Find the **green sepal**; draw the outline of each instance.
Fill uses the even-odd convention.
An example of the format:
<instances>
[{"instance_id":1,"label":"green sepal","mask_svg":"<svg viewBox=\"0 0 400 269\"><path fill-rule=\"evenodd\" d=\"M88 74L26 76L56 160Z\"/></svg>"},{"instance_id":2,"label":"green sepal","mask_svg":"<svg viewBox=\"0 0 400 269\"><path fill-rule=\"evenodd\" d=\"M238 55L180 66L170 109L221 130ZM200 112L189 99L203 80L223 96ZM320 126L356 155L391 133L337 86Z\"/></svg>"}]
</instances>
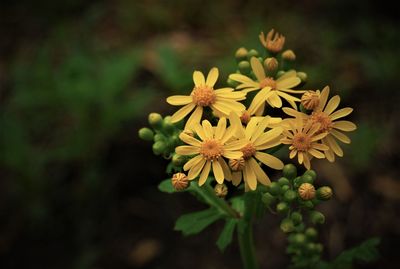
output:
<instances>
[{"instance_id":1,"label":"green sepal","mask_svg":"<svg viewBox=\"0 0 400 269\"><path fill-rule=\"evenodd\" d=\"M162 192L168 193L172 193L177 192L173 186L172 185L171 179L167 179L163 181L158 185L158 189Z\"/></svg>"},{"instance_id":2,"label":"green sepal","mask_svg":"<svg viewBox=\"0 0 400 269\"><path fill-rule=\"evenodd\" d=\"M239 220L230 218L231 219L227 219L224 227L216 243L219 249L223 252L226 248L228 246L229 246L232 241L233 235L236 225L239 222L237 221Z\"/></svg>"},{"instance_id":3,"label":"green sepal","mask_svg":"<svg viewBox=\"0 0 400 269\"><path fill-rule=\"evenodd\" d=\"M223 216L219 211L214 208L209 209L205 210L187 214L180 216L176 222L174 229L177 231L181 231L185 236L189 235L193 235L201 232L207 227L219 219Z\"/></svg>"}]
</instances>

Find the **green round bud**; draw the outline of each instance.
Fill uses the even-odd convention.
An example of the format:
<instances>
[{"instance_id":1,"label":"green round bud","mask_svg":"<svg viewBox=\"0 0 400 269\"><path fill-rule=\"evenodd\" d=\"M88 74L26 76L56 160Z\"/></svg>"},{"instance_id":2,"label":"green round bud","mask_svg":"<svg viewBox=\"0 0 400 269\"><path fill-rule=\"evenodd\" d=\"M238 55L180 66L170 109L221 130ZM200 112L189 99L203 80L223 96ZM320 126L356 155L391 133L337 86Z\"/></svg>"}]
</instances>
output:
<instances>
[{"instance_id":1,"label":"green round bud","mask_svg":"<svg viewBox=\"0 0 400 269\"><path fill-rule=\"evenodd\" d=\"M172 122L171 121L171 116L166 116L163 120L162 127L166 132L171 133L173 132L175 128Z\"/></svg>"},{"instance_id":2,"label":"green round bud","mask_svg":"<svg viewBox=\"0 0 400 269\"><path fill-rule=\"evenodd\" d=\"M239 83L229 78L227 79L227 83L230 87L235 88L239 85Z\"/></svg>"},{"instance_id":3,"label":"green round bud","mask_svg":"<svg viewBox=\"0 0 400 269\"><path fill-rule=\"evenodd\" d=\"M317 176L316 172L313 170L308 170L304 172L303 176L307 175L311 177L313 181L315 181Z\"/></svg>"},{"instance_id":4,"label":"green round bud","mask_svg":"<svg viewBox=\"0 0 400 269\"><path fill-rule=\"evenodd\" d=\"M296 225L301 223L303 218L302 219L302 214L298 212L294 212L291 214L291 218L295 225Z\"/></svg>"},{"instance_id":5,"label":"green round bud","mask_svg":"<svg viewBox=\"0 0 400 269\"><path fill-rule=\"evenodd\" d=\"M286 51L282 52L282 58L285 60L290 61L294 61L296 58L296 56L294 52L292 51L294 50L284 50Z\"/></svg>"},{"instance_id":6,"label":"green round bud","mask_svg":"<svg viewBox=\"0 0 400 269\"><path fill-rule=\"evenodd\" d=\"M138 133L139 137L144 140L148 141L152 141L154 138L154 132L150 129L146 127L142 128L138 131Z\"/></svg>"},{"instance_id":7,"label":"green round bud","mask_svg":"<svg viewBox=\"0 0 400 269\"><path fill-rule=\"evenodd\" d=\"M314 181L312 176L308 174L303 174L302 177L302 182L305 183L313 184Z\"/></svg>"},{"instance_id":8,"label":"green round bud","mask_svg":"<svg viewBox=\"0 0 400 269\"><path fill-rule=\"evenodd\" d=\"M300 78L302 82L307 82L308 77L306 73L304 72L297 72L297 77L298 77Z\"/></svg>"},{"instance_id":9,"label":"green round bud","mask_svg":"<svg viewBox=\"0 0 400 269\"><path fill-rule=\"evenodd\" d=\"M306 236L302 233L296 233L293 238L293 243L297 244L298 245L302 245L307 242L307 240Z\"/></svg>"},{"instance_id":10,"label":"green round bud","mask_svg":"<svg viewBox=\"0 0 400 269\"><path fill-rule=\"evenodd\" d=\"M163 141L156 141L153 145L152 147L154 154L159 155L166 151L167 146Z\"/></svg>"},{"instance_id":11,"label":"green round bud","mask_svg":"<svg viewBox=\"0 0 400 269\"><path fill-rule=\"evenodd\" d=\"M323 245L319 243L315 244L315 246L316 252L321 253L323 252Z\"/></svg>"},{"instance_id":12,"label":"green round bud","mask_svg":"<svg viewBox=\"0 0 400 269\"><path fill-rule=\"evenodd\" d=\"M276 182L272 182L269 186L269 192L273 195L275 196L280 194L281 190L281 189L280 185Z\"/></svg>"},{"instance_id":13,"label":"green round bud","mask_svg":"<svg viewBox=\"0 0 400 269\"><path fill-rule=\"evenodd\" d=\"M290 186L288 185L283 185L281 188L281 193L283 194L287 192L289 189L290 191Z\"/></svg>"},{"instance_id":14,"label":"green round bud","mask_svg":"<svg viewBox=\"0 0 400 269\"><path fill-rule=\"evenodd\" d=\"M292 180L292 179L296 178L297 174L297 169L295 165L291 164L286 164L283 168L283 176L287 178Z\"/></svg>"},{"instance_id":15,"label":"green round bud","mask_svg":"<svg viewBox=\"0 0 400 269\"><path fill-rule=\"evenodd\" d=\"M294 228L294 224L292 220L288 218L286 218L282 220L280 225L280 229L285 233L289 233L293 231L294 231L295 227Z\"/></svg>"},{"instance_id":16,"label":"green round bud","mask_svg":"<svg viewBox=\"0 0 400 269\"><path fill-rule=\"evenodd\" d=\"M307 228L305 232L305 234L307 237L308 238L311 240L315 240L317 237L318 233L316 229L311 227L309 228Z\"/></svg>"},{"instance_id":17,"label":"green round bud","mask_svg":"<svg viewBox=\"0 0 400 269\"><path fill-rule=\"evenodd\" d=\"M315 243L308 243L306 246L307 251L311 252L315 252L317 250L316 245Z\"/></svg>"},{"instance_id":18,"label":"green round bud","mask_svg":"<svg viewBox=\"0 0 400 269\"><path fill-rule=\"evenodd\" d=\"M290 202L294 201L297 197L297 193L295 191L288 189L290 190L287 190L284 194L284 199L286 202Z\"/></svg>"},{"instance_id":19,"label":"green round bud","mask_svg":"<svg viewBox=\"0 0 400 269\"><path fill-rule=\"evenodd\" d=\"M237 50L235 53L235 58L239 61L246 59L248 52L246 48L242 47L238 49Z\"/></svg>"},{"instance_id":20,"label":"green round bud","mask_svg":"<svg viewBox=\"0 0 400 269\"><path fill-rule=\"evenodd\" d=\"M293 184L295 188L299 188L302 183L303 183L302 178L300 175L299 177L297 177L293 180Z\"/></svg>"},{"instance_id":21,"label":"green round bud","mask_svg":"<svg viewBox=\"0 0 400 269\"><path fill-rule=\"evenodd\" d=\"M248 52L247 57L249 61L252 57L258 57L259 54L258 51L254 50L256 49L252 49Z\"/></svg>"},{"instance_id":22,"label":"green round bud","mask_svg":"<svg viewBox=\"0 0 400 269\"><path fill-rule=\"evenodd\" d=\"M283 177L282 177L278 180L278 184L281 186L288 185L290 184L290 182L287 178Z\"/></svg>"},{"instance_id":23,"label":"green round bud","mask_svg":"<svg viewBox=\"0 0 400 269\"><path fill-rule=\"evenodd\" d=\"M241 61L240 63L239 61L238 67L241 73L244 74L248 74L251 70L250 63L247 61Z\"/></svg>"},{"instance_id":24,"label":"green round bud","mask_svg":"<svg viewBox=\"0 0 400 269\"><path fill-rule=\"evenodd\" d=\"M269 193L265 193L264 195L263 193L262 200L262 201L265 205L266 206L268 207L271 206L272 203L275 202L276 198Z\"/></svg>"},{"instance_id":25,"label":"green round bud","mask_svg":"<svg viewBox=\"0 0 400 269\"><path fill-rule=\"evenodd\" d=\"M176 166L181 166L186 162L186 158L183 156L178 154L174 154L172 158L172 163Z\"/></svg>"},{"instance_id":26,"label":"green round bud","mask_svg":"<svg viewBox=\"0 0 400 269\"><path fill-rule=\"evenodd\" d=\"M323 224L325 221L325 217L321 212L317 211L313 211L311 212L310 213L310 219L313 224Z\"/></svg>"},{"instance_id":27,"label":"green round bud","mask_svg":"<svg viewBox=\"0 0 400 269\"><path fill-rule=\"evenodd\" d=\"M167 137L164 135L160 133L156 133L154 136L154 141L157 142L159 141L164 142L167 140Z\"/></svg>"},{"instance_id":28,"label":"green round bud","mask_svg":"<svg viewBox=\"0 0 400 269\"><path fill-rule=\"evenodd\" d=\"M306 208L309 209L313 209L314 207L314 203L313 205L312 201L301 201L301 205Z\"/></svg>"},{"instance_id":29,"label":"green round bud","mask_svg":"<svg viewBox=\"0 0 400 269\"><path fill-rule=\"evenodd\" d=\"M277 78L281 77L284 73L285 75L285 71L281 71L283 70L277 72Z\"/></svg>"},{"instance_id":30,"label":"green round bud","mask_svg":"<svg viewBox=\"0 0 400 269\"><path fill-rule=\"evenodd\" d=\"M162 116L158 113L150 113L148 117L148 121L151 126L156 129L157 129L161 128L162 124Z\"/></svg>"},{"instance_id":31,"label":"green round bud","mask_svg":"<svg viewBox=\"0 0 400 269\"><path fill-rule=\"evenodd\" d=\"M316 193L317 194L317 198L321 200L328 200L332 198L333 193L332 189L328 186L323 186L318 189Z\"/></svg>"},{"instance_id":32,"label":"green round bud","mask_svg":"<svg viewBox=\"0 0 400 269\"><path fill-rule=\"evenodd\" d=\"M276 209L278 213L287 213L289 209L289 208L288 204L284 202L281 202L277 204Z\"/></svg>"}]
</instances>

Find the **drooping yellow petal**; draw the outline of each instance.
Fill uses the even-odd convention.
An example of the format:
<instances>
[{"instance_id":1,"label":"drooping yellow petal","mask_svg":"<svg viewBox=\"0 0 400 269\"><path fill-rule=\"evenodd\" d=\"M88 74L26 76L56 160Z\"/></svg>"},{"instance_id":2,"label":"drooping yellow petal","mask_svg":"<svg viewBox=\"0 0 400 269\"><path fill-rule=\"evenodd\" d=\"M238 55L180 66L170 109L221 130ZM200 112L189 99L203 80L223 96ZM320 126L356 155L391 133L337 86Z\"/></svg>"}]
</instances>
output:
<instances>
[{"instance_id":1,"label":"drooping yellow petal","mask_svg":"<svg viewBox=\"0 0 400 269\"><path fill-rule=\"evenodd\" d=\"M333 129L329 132L339 140L344 143L348 144L352 142L351 141L350 138L341 132L338 131L334 129Z\"/></svg>"},{"instance_id":2,"label":"drooping yellow petal","mask_svg":"<svg viewBox=\"0 0 400 269\"><path fill-rule=\"evenodd\" d=\"M353 109L348 107L347 108L343 108L333 113L329 116L332 121L336 120L336 119L344 117L350 114L351 112L352 114Z\"/></svg>"},{"instance_id":3,"label":"drooping yellow petal","mask_svg":"<svg viewBox=\"0 0 400 269\"><path fill-rule=\"evenodd\" d=\"M329 150L329 147L327 145L316 143L312 143L311 147L315 149L324 151Z\"/></svg>"},{"instance_id":4,"label":"drooping yellow petal","mask_svg":"<svg viewBox=\"0 0 400 269\"><path fill-rule=\"evenodd\" d=\"M201 142L197 139L183 132L181 134L180 132L179 138L184 142L187 144L194 146L200 147L201 146Z\"/></svg>"},{"instance_id":5,"label":"drooping yellow petal","mask_svg":"<svg viewBox=\"0 0 400 269\"><path fill-rule=\"evenodd\" d=\"M289 155L290 159L292 159L296 156L297 152L297 150L291 150L290 154Z\"/></svg>"},{"instance_id":6,"label":"drooping yellow petal","mask_svg":"<svg viewBox=\"0 0 400 269\"><path fill-rule=\"evenodd\" d=\"M256 176L254 172L251 168L250 165L246 164L244 167L243 173L244 175L244 179L250 188L251 190L255 190L257 186L257 180Z\"/></svg>"},{"instance_id":7,"label":"drooping yellow petal","mask_svg":"<svg viewBox=\"0 0 400 269\"><path fill-rule=\"evenodd\" d=\"M337 122L333 122L333 128L348 132L350 131L354 131L357 128L355 124L349 121L335 121Z\"/></svg>"},{"instance_id":8,"label":"drooping yellow petal","mask_svg":"<svg viewBox=\"0 0 400 269\"><path fill-rule=\"evenodd\" d=\"M267 101L272 105L270 106L278 108L282 107L282 102L280 97L274 92L273 93L270 97L268 97Z\"/></svg>"},{"instance_id":9,"label":"drooping yellow petal","mask_svg":"<svg viewBox=\"0 0 400 269\"><path fill-rule=\"evenodd\" d=\"M308 150L308 154L309 153L313 156L319 159L321 159L325 158L325 155L319 151L316 150L311 148L311 149Z\"/></svg>"},{"instance_id":10,"label":"drooping yellow petal","mask_svg":"<svg viewBox=\"0 0 400 269\"><path fill-rule=\"evenodd\" d=\"M205 133L203 127L199 124L194 125L194 129L193 127L195 133L199 136L202 141L204 141L208 138L210 137Z\"/></svg>"},{"instance_id":11,"label":"drooping yellow petal","mask_svg":"<svg viewBox=\"0 0 400 269\"><path fill-rule=\"evenodd\" d=\"M242 123L239 117L236 113L231 112L229 116L229 120L232 128L234 128L235 132L235 136L238 138L243 138L245 137L245 133L243 127L242 128Z\"/></svg>"},{"instance_id":12,"label":"drooping yellow petal","mask_svg":"<svg viewBox=\"0 0 400 269\"><path fill-rule=\"evenodd\" d=\"M204 158L200 155L198 155L196 156L188 161L188 163L187 161L183 167L184 171L185 171L189 170L192 166L196 165L201 162Z\"/></svg>"},{"instance_id":13,"label":"drooping yellow petal","mask_svg":"<svg viewBox=\"0 0 400 269\"><path fill-rule=\"evenodd\" d=\"M224 174L226 180L231 181L232 181L232 175L231 171L229 167L223 158L219 158L218 161L220 164L223 170Z\"/></svg>"},{"instance_id":14,"label":"drooping yellow petal","mask_svg":"<svg viewBox=\"0 0 400 269\"><path fill-rule=\"evenodd\" d=\"M325 155L327 160L330 162L334 162L335 160L335 156L332 150L327 150L326 152L325 150Z\"/></svg>"},{"instance_id":15,"label":"drooping yellow petal","mask_svg":"<svg viewBox=\"0 0 400 269\"><path fill-rule=\"evenodd\" d=\"M239 172L233 172L232 175L232 183L234 186L238 186L240 183L242 179L242 171L237 171Z\"/></svg>"},{"instance_id":16,"label":"drooping yellow petal","mask_svg":"<svg viewBox=\"0 0 400 269\"><path fill-rule=\"evenodd\" d=\"M277 94L284 99L295 109L297 109L297 107L295 101L299 101L301 100L297 98L280 91L277 91Z\"/></svg>"},{"instance_id":17,"label":"drooping yellow petal","mask_svg":"<svg viewBox=\"0 0 400 269\"><path fill-rule=\"evenodd\" d=\"M305 153L303 162L306 169L309 170L311 169L310 159L307 153L306 155Z\"/></svg>"},{"instance_id":18,"label":"drooping yellow petal","mask_svg":"<svg viewBox=\"0 0 400 269\"><path fill-rule=\"evenodd\" d=\"M204 86L205 84L205 78L202 72L198 71L194 71L193 76L193 80L195 84L196 87Z\"/></svg>"},{"instance_id":19,"label":"drooping yellow petal","mask_svg":"<svg viewBox=\"0 0 400 269\"><path fill-rule=\"evenodd\" d=\"M322 111L326 104L329 94L330 91L329 86L326 86L322 91L320 95L320 100L318 106L315 110L316 111Z\"/></svg>"},{"instance_id":20,"label":"drooping yellow petal","mask_svg":"<svg viewBox=\"0 0 400 269\"><path fill-rule=\"evenodd\" d=\"M214 67L209 71L209 72L207 76L206 84L207 86L213 88L218 78L219 74L218 68Z\"/></svg>"},{"instance_id":21,"label":"drooping yellow petal","mask_svg":"<svg viewBox=\"0 0 400 269\"><path fill-rule=\"evenodd\" d=\"M255 113L266 100L268 98L272 95L268 93L272 92L270 87L266 87L256 94L256 95L253 99L248 109L248 112L251 114L255 114Z\"/></svg>"},{"instance_id":22,"label":"drooping yellow petal","mask_svg":"<svg viewBox=\"0 0 400 269\"><path fill-rule=\"evenodd\" d=\"M286 107L283 107L282 109L284 113L290 116L295 117L307 117L307 115L301 112L297 111L294 109Z\"/></svg>"},{"instance_id":23,"label":"drooping yellow petal","mask_svg":"<svg viewBox=\"0 0 400 269\"><path fill-rule=\"evenodd\" d=\"M223 117L219 119L215 132L215 138L219 140L222 138L225 133L226 129L226 119L227 118Z\"/></svg>"},{"instance_id":24,"label":"drooping yellow petal","mask_svg":"<svg viewBox=\"0 0 400 269\"><path fill-rule=\"evenodd\" d=\"M269 185L271 182L268 176L267 175L261 168L254 158L250 158L248 161L250 167L254 172L258 181L262 184L265 185Z\"/></svg>"},{"instance_id":25,"label":"drooping yellow petal","mask_svg":"<svg viewBox=\"0 0 400 269\"><path fill-rule=\"evenodd\" d=\"M203 158L201 161L191 167L188 174L188 179L191 180L197 177L200 173L202 169L206 162L205 158L204 160Z\"/></svg>"},{"instance_id":26,"label":"drooping yellow petal","mask_svg":"<svg viewBox=\"0 0 400 269\"><path fill-rule=\"evenodd\" d=\"M265 72L263 67L261 63L256 57L252 57L250 60L250 63L253 71L258 81L261 82L265 77Z\"/></svg>"},{"instance_id":27,"label":"drooping yellow petal","mask_svg":"<svg viewBox=\"0 0 400 269\"><path fill-rule=\"evenodd\" d=\"M332 97L329 101L324 110L324 112L328 115L330 115L339 105L340 101L340 97L337 95L333 97Z\"/></svg>"},{"instance_id":28,"label":"drooping yellow petal","mask_svg":"<svg viewBox=\"0 0 400 269\"><path fill-rule=\"evenodd\" d=\"M281 160L272 155L266 153L260 152L256 152L254 157L266 165L274 169L279 170L283 169L284 164L283 163Z\"/></svg>"},{"instance_id":29,"label":"drooping yellow petal","mask_svg":"<svg viewBox=\"0 0 400 269\"><path fill-rule=\"evenodd\" d=\"M220 184L222 184L224 180L224 175L223 170L220 164L217 160L216 160L212 162L212 165L213 173L217 182Z\"/></svg>"},{"instance_id":30,"label":"drooping yellow petal","mask_svg":"<svg viewBox=\"0 0 400 269\"><path fill-rule=\"evenodd\" d=\"M199 147L191 146L178 146L175 150L177 154L184 155L191 155L198 154L200 152L200 148Z\"/></svg>"},{"instance_id":31,"label":"drooping yellow petal","mask_svg":"<svg viewBox=\"0 0 400 269\"><path fill-rule=\"evenodd\" d=\"M192 96L176 95L175 96L171 96L166 99L167 103L177 106L184 105L191 103L193 100Z\"/></svg>"},{"instance_id":32,"label":"drooping yellow petal","mask_svg":"<svg viewBox=\"0 0 400 269\"><path fill-rule=\"evenodd\" d=\"M208 120L203 120L202 122L202 126L204 131L207 138L213 138L214 136L214 130L211 124Z\"/></svg>"},{"instance_id":33,"label":"drooping yellow petal","mask_svg":"<svg viewBox=\"0 0 400 269\"><path fill-rule=\"evenodd\" d=\"M185 126L185 130L186 129L194 130L193 129L196 124L199 124L203 113L203 107L199 106L196 107L196 108L189 118Z\"/></svg>"},{"instance_id":34,"label":"drooping yellow petal","mask_svg":"<svg viewBox=\"0 0 400 269\"><path fill-rule=\"evenodd\" d=\"M298 160L299 164L303 164L304 158L303 152L299 151L298 154Z\"/></svg>"},{"instance_id":35,"label":"drooping yellow petal","mask_svg":"<svg viewBox=\"0 0 400 269\"><path fill-rule=\"evenodd\" d=\"M211 161L207 161L205 164L205 165L200 175L199 182L198 181L199 186L202 186L206 181L210 172L211 165Z\"/></svg>"},{"instance_id":36,"label":"drooping yellow petal","mask_svg":"<svg viewBox=\"0 0 400 269\"><path fill-rule=\"evenodd\" d=\"M235 81L242 83L247 83L251 84L255 82L254 81L246 76L245 76L241 74L233 74L229 75L229 78Z\"/></svg>"},{"instance_id":37,"label":"drooping yellow petal","mask_svg":"<svg viewBox=\"0 0 400 269\"><path fill-rule=\"evenodd\" d=\"M330 135L328 135L323 141L325 142L336 155L342 157L343 155L343 151L332 136Z\"/></svg>"},{"instance_id":38,"label":"drooping yellow petal","mask_svg":"<svg viewBox=\"0 0 400 269\"><path fill-rule=\"evenodd\" d=\"M196 104L190 103L181 108L177 111L171 116L171 122L173 123L178 122L188 115L194 108Z\"/></svg>"},{"instance_id":39,"label":"drooping yellow petal","mask_svg":"<svg viewBox=\"0 0 400 269\"><path fill-rule=\"evenodd\" d=\"M322 139L328 135L328 133L321 133L317 135L314 135L311 140L311 142L317 141Z\"/></svg>"}]
</instances>

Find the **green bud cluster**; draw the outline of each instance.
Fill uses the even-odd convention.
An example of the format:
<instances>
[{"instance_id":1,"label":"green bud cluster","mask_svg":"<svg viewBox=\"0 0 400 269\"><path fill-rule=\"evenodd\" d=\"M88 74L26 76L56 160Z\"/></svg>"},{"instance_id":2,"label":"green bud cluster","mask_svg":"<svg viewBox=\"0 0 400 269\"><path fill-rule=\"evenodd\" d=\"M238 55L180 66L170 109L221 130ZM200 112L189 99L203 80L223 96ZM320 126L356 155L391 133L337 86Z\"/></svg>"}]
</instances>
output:
<instances>
[{"instance_id":1,"label":"green bud cluster","mask_svg":"<svg viewBox=\"0 0 400 269\"><path fill-rule=\"evenodd\" d=\"M174 167L180 167L187 161L186 157L179 155L175 153L175 148L183 143L179 140L179 135L181 131L180 123L175 124L171 122L171 117L167 116L163 118L160 114L156 113L150 113L148 117L148 122L151 127L145 127L141 128L138 132L139 137L144 140L153 142L152 148L155 155L161 155L166 158L171 160L171 165Z\"/></svg>"}]
</instances>

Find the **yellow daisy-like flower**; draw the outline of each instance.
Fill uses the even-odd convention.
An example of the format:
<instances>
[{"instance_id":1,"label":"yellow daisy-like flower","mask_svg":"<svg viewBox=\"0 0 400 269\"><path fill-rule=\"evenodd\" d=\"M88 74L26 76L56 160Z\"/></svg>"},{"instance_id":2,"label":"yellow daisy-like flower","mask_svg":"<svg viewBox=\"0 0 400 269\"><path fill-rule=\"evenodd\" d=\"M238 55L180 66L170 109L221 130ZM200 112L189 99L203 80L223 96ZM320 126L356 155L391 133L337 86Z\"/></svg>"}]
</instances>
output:
<instances>
[{"instance_id":1,"label":"yellow daisy-like flower","mask_svg":"<svg viewBox=\"0 0 400 269\"><path fill-rule=\"evenodd\" d=\"M212 168L213 173L216 180L219 184L223 183L225 178L231 181L231 173L229 168L223 157L227 158L238 159L243 156L243 153L239 150L246 145L246 140L231 140L237 128L231 121L231 126L227 130L226 126L227 122L225 117L219 119L218 125L213 128L208 120L203 120L202 125L198 124L194 126L194 130L200 140L197 139L183 132L179 135L180 139L188 145L178 146L175 150L177 154L184 155L196 155L183 166L184 171L189 170L188 179L192 180L199 176L199 185L201 186L205 183Z\"/></svg>"},{"instance_id":2,"label":"yellow daisy-like flower","mask_svg":"<svg viewBox=\"0 0 400 269\"><path fill-rule=\"evenodd\" d=\"M266 76L264 68L258 59L253 56L250 61L251 63L251 67L257 79L256 81L255 81L248 77L241 74L231 74L229 78L240 83L237 87L237 89L243 89L245 93L261 89L254 98L248 110L250 114L262 115L265 105L265 100L271 107L275 107L279 108L282 107L282 102L281 98L285 99L292 107L297 108L295 101L300 102L299 98L291 96L287 93L297 94L302 93L305 91L291 89L301 83L301 80L297 76L295 71L288 71L276 80L274 78Z\"/></svg>"},{"instance_id":3,"label":"yellow daisy-like flower","mask_svg":"<svg viewBox=\"0 0 400 269\"><path fill-rule=\"evenodd\" d=\"M245 128L242 126L237 129L236 136L246 142L244 146L240 149L243 155L240 159L231 159L229 163L232 170L233 170L232 179L234 185L239 185L243 176L246 188L246 189L255 190L258 182L264 185L269 185L271 182L267 175L260 166L257 160L271 168L279 170L283 169L284 165L282 161L272 155L262 152L262 151L279 145L280 136L283 131L281 127L277 127L265 132L265 130L270 124L271 119L268 115L260 121L253 117ZM235 114L232 119L237 125L240 124L240 119Z\"/></svg>"},{"instance_id":4,"label":"yellow daisy-like flower","mask_svg":"<svg viewBox=\"0 0 400 269\"><path fill-rule=\"evenodd\" d=\"M167 102L172 105L179 106L184 106L172 115L171 120L174 123L181 120L194 110L194 111L189 118L185 126L185 129L192 129L194 125L200 123L202 116L204 107L210 107L216 114L228 117L231 111L239 112L244 110L245 106L237 101L245 100L246 93L235 91L231 88L223 88L215 90L213 88L218 78L219 74L218 69L214 67L209 72L206 80L202 72L198 71L194 71L193 76L193 80L195 85L190 95L189 96L179 95L171 96L167 98Z\"/></svg>"},{"instance_id":5,"label":"yellow daisy-like flower","mask_svg":"<svg viewBox=\"0 0 400 269\"><path fill-rule=\"evenodd\" d=\"M299 164L303 164L309 170L311 167L310 161L312 157L315 157L321 159L326 157L321 151L329 150L328 146L318 143L317 141L322 139L327 136L327 133L317 133L320 128L320 124L316 123L314 124L310 122L305 122L303 118L297 118L286 121L287 125L283 124L284 128L283 134L286 138L281 139L281 143L290 145L289 148L290 152L289 156L292 160L297 154Z\"/></svg>"},{"instance_id":6,"label":"yellow daisy-like flower","mask_svg":"<svg viewBox=\"0 0 400 269\"><path fill-rule=\"evenodd\" d=\"M334 96L328 101L329 93L330 89L327 85L321 92L318 105L310 115L307 115L289 108L283 108L283 111L287 114L296 117L300 117L312 123L316 123L321 124L318 133L325 132L329 134L321 140L323 144L329 147L325 152L326 157L330 162L334 162L335 158L335 155L342 157L343 155L343 151L336 141L336 139L344 143L349 144L351 141L349 137L342 132L348 132L356 130L356 126L353 122L342 120L336 121L350 114L353 110L352 108L348 107L336 110L340 103L340 98L338 95Z\"/></svg>"}]
</instances>

